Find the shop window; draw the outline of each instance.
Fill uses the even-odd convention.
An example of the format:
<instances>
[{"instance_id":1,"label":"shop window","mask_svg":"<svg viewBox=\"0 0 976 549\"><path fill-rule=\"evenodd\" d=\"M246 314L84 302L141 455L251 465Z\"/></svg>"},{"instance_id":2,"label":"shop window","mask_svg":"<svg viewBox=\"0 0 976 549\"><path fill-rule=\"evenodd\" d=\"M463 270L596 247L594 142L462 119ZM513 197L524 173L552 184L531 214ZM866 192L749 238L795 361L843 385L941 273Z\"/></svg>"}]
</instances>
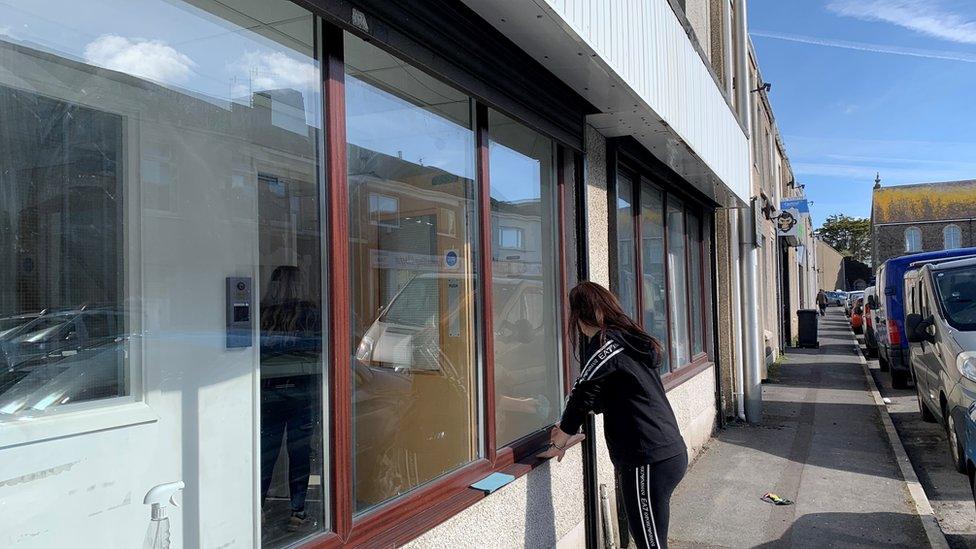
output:
<instances>
[{"instance_id":1,"label":"shop window","mask_svg":"<svg viewBox=\"0 0 976 549\"><path fill-rule=\"evenodd\" d=\"M636 274L634 240L634 208L633 204L634 182L628 174L621 172L617 174L616 203L615 217L616 223L617 255L617 285L616 292L624 311L632 317L637 317Z\"/></svg>"},{"instance_id":2,"label":"shop window","mask_svg":"<svg viewBox=\"0 0 976 549\"><path fill-rule=\"evenodd\" d=\"M367 42L347 34L345 38L345 85L350 233L360 237L350 243L351 316L353 352L353 508L358 513L416 488L477 458L479 449L478 420L476 290L481 283L476 261L476 228L475 143L471 98Z\"/></svg>"},{"instance_id":3,"label":"shop window","mask_svg":"<svg viewBox=\"0 0 976 549\"><path fill-rule=\"evenodd\" d=\"M489 137L489 171L492 221L503 235L506 229L517 228L524 251L510 254L507 250L493 250L491 291L493 304L496 431L498 445L503 446L554 423L561 412L562 392L559 350L560 324L558 300L559 278L556 250L556 194L555 145L552 140L491 109L488 118Z\"/></svg>"},{"instance_id":4,"label":"shop window","mask_svg":"<svg viewBox=\"0 0 976 549\"><path fill-rule=\"evenodd\" d=\"M913 252L918 252L922 251L921 232L917 227L910 227L905 230L904 234L905 246L905 251L910 253Z\"/></svg>"},{"instance_id":5,"label":"shop window","mask_svg":"<svg viewBox=\"0 0 976 549\"><path fill-rule=\"evenodd\" d=\"M944 249L952 249L961 248L961 231L959 226L953 224L947 226L943 229Z\"/></svg>"},{"instance_id":6,"label":"shop window","mask_svg":"<svg viewBox=\"0 0 976 549\"><path fill-rule=\"evenodd\" d=\"M662 375L700 360L706 353L707 326L710 320L707 305L709 298L708 286L710 267L707 261L709 246L702 227L703 219L700 209L666 191L648 179L621 168L616 179L616 200L618 207L615 216L618 252L616 270L617 294L629 315L635 309L641 312L636 318L647 332L661 342L663 354L659 367ZM638 248L632 245L635 232L641 244ZM640 280L635 275L635 262L641 274ZM637 201L639 208L635 213L631 205ZM639 293L632 290L639 283Z\"/></svg>"},{"instance_id":7,"label":"shop window","mask_svg":"<svg viewBox=\"0 0 976 549\"><path fill-rule=\"evenodd\" d=\"M642 314L643 328L662 343L661 367L663 372L667 372L670 361L670 349L664 343L668 341L668 286L666 278L665 255L665 232L664 193L645 179L640 186L640 210L642 282Z\"/></svg>"}]
</instances>

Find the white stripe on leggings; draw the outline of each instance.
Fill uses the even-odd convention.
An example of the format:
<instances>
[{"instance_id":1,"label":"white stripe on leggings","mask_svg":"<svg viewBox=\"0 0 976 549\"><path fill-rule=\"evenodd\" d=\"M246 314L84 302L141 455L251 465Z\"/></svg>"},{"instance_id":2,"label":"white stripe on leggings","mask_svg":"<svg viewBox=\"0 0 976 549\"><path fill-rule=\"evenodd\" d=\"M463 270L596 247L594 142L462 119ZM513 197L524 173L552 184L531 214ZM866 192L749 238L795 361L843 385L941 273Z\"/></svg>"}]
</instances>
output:
<instances>
[{"instance_id":1,"label":"white stripe on leggings","mask_svg":"<svg viewBox=\"0 0 976 549\"><path fill-rule=\"evenodd\" d=\"M650 514L653 536L654 534L655 547L660 547L660 544L656 530L656 526L653 515L653 510L651 504L650 488L649 483L650 465L645 465L647 468L647 472L645 475L645 480L647 492L648 502L648 507Z\"/></svg>"},{"instance_id":2,"label":"white stripe on leggings","mask_svg":"<svg viewBox=\"0 0 976 549\"><path fill-rule=\"evenodd\" d=\"M644 538L646 547L651 547L647 534L647 528L644 519L644 509L642 504L641 491L641 481L640 477L641 467L635 467L635 478L636 500L638 507L637 511L640 517L642 534Z\"/></svg>"}]
</instances>

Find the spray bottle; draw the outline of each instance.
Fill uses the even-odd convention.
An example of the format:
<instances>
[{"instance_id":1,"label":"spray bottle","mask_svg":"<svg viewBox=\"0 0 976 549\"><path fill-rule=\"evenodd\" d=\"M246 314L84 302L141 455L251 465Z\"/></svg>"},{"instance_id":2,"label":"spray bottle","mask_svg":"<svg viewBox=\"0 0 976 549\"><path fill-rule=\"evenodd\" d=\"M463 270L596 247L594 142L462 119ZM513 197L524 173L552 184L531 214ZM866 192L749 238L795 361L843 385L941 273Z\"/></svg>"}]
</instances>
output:
<instances>
[{"instance_id":1,"label":"spray bottle","mask_svg":"<svg viewBox=\"0 0 976 549\"><path fill-rule=\"evenodd\" d=\"M170 528L169 519L165 514L164 510L167 503L177 507L176 494L186 486L182 480L158 485L149 490L144 498L144 504L151 504L151 519L144 542L143 549L170 549Z\"/></svg>"}]
</instances>

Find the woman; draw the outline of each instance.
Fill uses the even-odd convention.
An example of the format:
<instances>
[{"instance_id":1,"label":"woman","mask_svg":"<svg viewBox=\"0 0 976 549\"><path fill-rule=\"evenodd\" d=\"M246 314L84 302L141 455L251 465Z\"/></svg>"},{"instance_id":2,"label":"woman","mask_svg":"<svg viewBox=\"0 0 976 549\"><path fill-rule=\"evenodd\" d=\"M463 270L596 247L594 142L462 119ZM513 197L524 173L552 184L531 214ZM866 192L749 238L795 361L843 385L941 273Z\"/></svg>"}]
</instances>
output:
<instances>
[{"instance_id":1,"label":"woman","mask_svg":"<svg viewBox=\"0 0 976 549\"><path fill-rule=\"evenodd\" d=\"M261 304L260 324L261 332L261 493L263 506L271 485L274 469L280 453L283 439L287 440L290 515L285 526L288 531L297 531L311 520L305 509L311 469L311 445L315 421L313 416L318 400L317 387L320 382L315 369L320 353L321 327L320 313L314 305L305 299L307 293L303 288L301 273L298 267L282 265L275 268L270 278L267 291Z\"/></svg>"},{"instance_id":2,"label":"woman","mask_svg":"<svg viewBox=\"0 0 976 549\"><path fill-rule=\"evenodd\" d=\"M688 462L687 452L657 369L662 356L660 345L624 313L616 297L600 285L584 281L570 292L570 323L575 341L577 330L585 336L586 361L573 387L559 425L552 429L550 448L539 457L562 457L566 447L582 437L578 432L586 414L590 411L605 414L604 428L607 446L616 471L632 537L639 548L666 547L671 495L686 471Z\"/></svg>"}]
</instances>

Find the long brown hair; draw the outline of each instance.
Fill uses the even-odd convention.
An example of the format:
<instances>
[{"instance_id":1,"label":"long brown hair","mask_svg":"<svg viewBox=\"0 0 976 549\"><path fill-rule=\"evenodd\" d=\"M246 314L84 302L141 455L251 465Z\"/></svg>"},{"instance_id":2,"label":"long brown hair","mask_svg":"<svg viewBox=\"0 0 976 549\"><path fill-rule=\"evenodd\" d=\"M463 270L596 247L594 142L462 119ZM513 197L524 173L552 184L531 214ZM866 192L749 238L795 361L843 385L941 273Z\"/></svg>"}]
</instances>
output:
<instances>
[{"instance_id":1,"label":"long brown hair","mask_svg":"<svg viewBox=\"0 0 976 549\"><path fill-rule=\"evenodd\" d=\"M570 309L569 325L574 349L577 345L581 323L598 328L601 344L605 342L608 329L624 332L646 344L653 353L655 363L662 359L661 344L651 336L624 312L618 298L607 289L597 283L586 281L579 284L571 290L569 295Z\"/></svg>"}]
</instances>

